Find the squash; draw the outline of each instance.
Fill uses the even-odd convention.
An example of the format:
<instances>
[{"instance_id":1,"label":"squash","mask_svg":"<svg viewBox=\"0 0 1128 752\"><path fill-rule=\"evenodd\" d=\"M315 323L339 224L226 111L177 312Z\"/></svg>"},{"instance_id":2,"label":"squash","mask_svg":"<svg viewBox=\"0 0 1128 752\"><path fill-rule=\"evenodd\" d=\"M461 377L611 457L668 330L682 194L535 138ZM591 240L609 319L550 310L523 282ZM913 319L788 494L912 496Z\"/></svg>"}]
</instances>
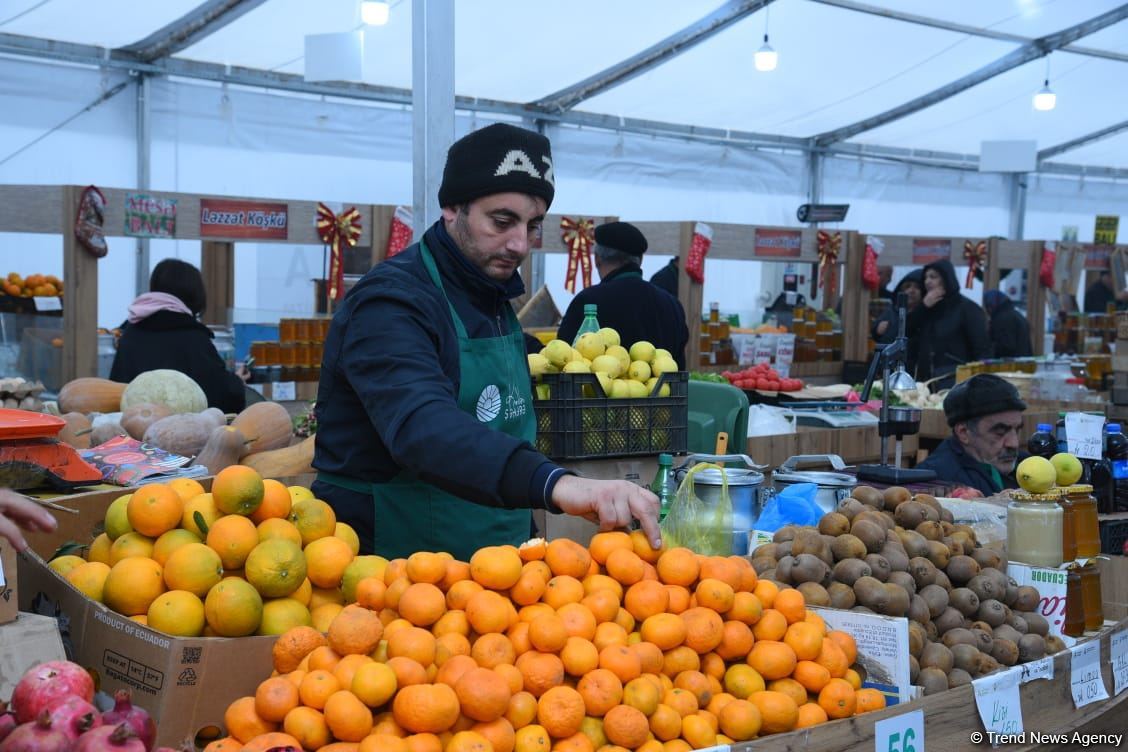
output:
<instances>
[{"instance_id":1,"label":"squash","mask_svg":"<svg viewBox=\"0 0 1128 752\"><path fill-rule=\"evenodd\" d=\"M151 424L161 419L172 415L172 411L165 405L153 403L140 403L123 410L121 424L131 438L141 440Z\"/></svg>"},{"instance_id":2,"label":"squash","mask_svg":"<svg viewBox=\"0 0 1128 752\"><path fill-rule=\"evenodd\" d=\"M101 378L85 377L72 380L63 386L58 395L59 410L63 413L77 412L86 414L91 412L110 413L119 411L122 397L127 385Z\"/></svg>"},{"instance_id":3,"label":"squash","mask_svg":"<svg viewBox=\"0 0 1128 752\"><path fill-rule=\"evenodd\" d=\"M92 433L93 429L91 420L84 414L77 412L72 412L61 416L66 423L58 435L59 440L77 449L88 449L91 445Z\"/></svg>"},{"instance_id":4,"label":"squash","mask_svg":"<svg viewBox=\"0 0 1128 752\"><path fill-rule=\"evenodd\" d=\"M158 369L139 374L125 389L121 396L121 409L125 410L133 406L144 403L153 403L166 405L173 414L186 413L197 413L208 408L206 395L195 381L181 372L169 369Z\"/></svg>"},{"instance_id":5,"label":"squash","mask_svg":"<svg viewBox=\"0 0 1128 752\"><path fill-rule=\"evenodd\" d=\"M222 427L227 425L227 415L221 410L218 408L210 407L198 413L200 416L212 422L215 427Z\"/></svg>"},{"instance_id":6,"label":"squash","mask_svg":"<svg viewBox=\"0 0 1128 752\"><path fill-rule=\"evenodd\" d=\"M224 425L213 429L206 443L195 459L192 464L205 467L212 476L229 466L237 464L245 448L246 440L239 428Z\"/></svg>"},{"instance_id":7,"label":"squash","mask_svg":"<svg viewBox=\"0 0 1128 752\"><path fill-rule=\"evenodd\" d=\"M244 451L244 456L261 452L284 448L289 445L293 433L292 420L287 410L277 402L265 401L251 405L238 414L232 422L233 426L239 429L250 442Z\"/></svg>"},{"instance_id":8,"label":"squash","mask_svg":"<svg viewBox=\"0 0 1128 752\"><path fill-rule=\"evenodd\" d=\"M127 435L120 422L123 413L117 412L101 414L94 414L90 416L93 429L90 436L91 446L96 447L117 436Z\"/></svg>"},{"instance_id":9,"label":"squash","mask_svg":"<svg viewBox=\"0 0 1128 752\"><path fill-rule=\"evenodd\" d=\"M243 458L242 464L254 469L265 478L284 478L314 472L312 461L314 456L315 436L310 436L297 444L284 448L259 452Z\"/></svg>"},{"instance_id":10,"label":"squash","mask_svg":"<svg viewBox=\"0 0 1128 752\"><path fill-rule=\"evenodd\" d=\"M191 414L174 414L156 421L149 426L143 436L142 442L156 446L169 452L188 457L195 457L202 451L212 432L216 427L210 417L195 413Z\"/></svg>"}]
</instances>

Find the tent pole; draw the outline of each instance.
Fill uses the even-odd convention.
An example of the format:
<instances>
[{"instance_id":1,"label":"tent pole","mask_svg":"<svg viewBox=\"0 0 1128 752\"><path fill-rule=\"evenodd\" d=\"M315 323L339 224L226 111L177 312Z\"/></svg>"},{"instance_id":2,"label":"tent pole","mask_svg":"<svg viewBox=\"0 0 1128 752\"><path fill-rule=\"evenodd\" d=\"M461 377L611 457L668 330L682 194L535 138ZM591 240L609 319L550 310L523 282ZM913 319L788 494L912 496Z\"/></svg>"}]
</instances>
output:
<instances>
[{"instance_id":1,"label":"tent pole","mask_svg":"<svg viewBox=\"0 0 1128 752\"><path fill-rule=\"evenodd\" d=\"M148 192L151 187L151 105L150 76L145 73L138 73L136 107L136 139L137 191ZM148 290L150 270L150 242L148 238L140 237L136 241L135 278L135 291L138 296Z\"/></svg>"},{"instance_id":2,"label":"tent pole","mask_svg":"<svg viewBox=\"0 0 1128 752\"><path fill-rule=\"evenodd\" d=\"M412 48L413 70L412 112L413 126L413 223L414 237L421 238L425 230L439 218L439 208L436 198L440 184L447 150L454 140L454 0L416 0L412 4L413 39Z\"/></svg>"},{"instance_id":3,"label":"tent pole","mask_svg":"<svg viewBox=\"0 0 1128 752\"><path fill-rule=\"evenodd\" d=\"M1024 230L1026 207L1027 183L1028 173L1011 173L1009 177L1009 239L1018 241L1024 239Z\"/></svg>"}]
</instances>

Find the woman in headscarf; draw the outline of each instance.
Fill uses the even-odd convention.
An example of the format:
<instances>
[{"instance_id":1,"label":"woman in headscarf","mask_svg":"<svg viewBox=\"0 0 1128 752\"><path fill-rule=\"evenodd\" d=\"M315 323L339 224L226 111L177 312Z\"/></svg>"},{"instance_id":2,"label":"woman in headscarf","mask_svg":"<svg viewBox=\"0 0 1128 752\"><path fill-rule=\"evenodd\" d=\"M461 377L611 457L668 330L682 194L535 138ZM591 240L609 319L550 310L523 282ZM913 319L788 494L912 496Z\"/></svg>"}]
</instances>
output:
<instances>
[{"instance_id":1,"label":"woman in headscarf","mask_svg":"<svg viewBox=\"0 0 1128 752\"><path fill-rule=\"evenodd\" d=\"M961 364L982 360L991 356L991 344L988 337L986 317L981 307L962 295L953 265L946 259L924 266L924 295L921 305L908 316L907 327L910 338L917 345L917 381L926 381L938 377L944 377L932 386L933 391L953 386L956 367Z\"/></svg>"},{"instance_id":2,"label":"woman in headscarf","mask_svg":"<svg viewBox=\"0 0 1128 752\"><path fill-rule=\"evenodd\" d=\"M906 315L910 314L920 306L923 295L923 269L914 269L902 278L892 292L893 305L886 307L874 322L870 334L878 344L888 344L893 342L898 332L898 321L897 304L900 294L904 293L906 297ZM916 343L910 339L909 350L906 360L906 368L909 373L913 373L916 365Z\"/></svg>"}]
</instances>

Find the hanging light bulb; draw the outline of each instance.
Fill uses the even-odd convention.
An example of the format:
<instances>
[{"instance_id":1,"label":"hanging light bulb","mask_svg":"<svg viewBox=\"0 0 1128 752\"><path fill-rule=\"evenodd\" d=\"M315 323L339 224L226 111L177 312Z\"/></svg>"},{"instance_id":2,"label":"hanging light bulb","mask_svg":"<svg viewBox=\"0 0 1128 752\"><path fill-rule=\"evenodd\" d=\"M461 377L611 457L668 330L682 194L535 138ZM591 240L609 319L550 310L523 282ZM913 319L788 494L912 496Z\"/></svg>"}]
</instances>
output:
<instances>
[{"instance_id":1,"label":"hanging light bulb","mask_svg":"<svg viewBox=\"0 0 1128 752\"><path fill-rule=\"evenodd\" d=\"M1043 87L1033 96L1033 106L1035 110L1042 111L1048 111L1053 110L1056 106L1056 95L1049 86L1050 66L1050 59L1047 55L1046 74Z\"/></svg>"},{"instance_id":2,"label":"hanging light bulb","mask_svg":"<svg viewBox=\"0 0 1128 752\"><path fill-rule=\"evenodd\" d=\"M770 5L765 10L765 31L763 39L765 43L754 53L754 65L757 71L764 72L774 71L778 64L778 53L773 49L769 43L768 27L770 20Z\"/></svg>"},{"instance_id":3,"label":"hanging light bulb","mask_svg":"<svg viewBox=\"0 0 1128 752\"><path fill-rule=\"evenodd\" d=\"M361 17L364 24L370 26L381 26L388 23L390 12L390 4L384 0L362 0L361 5Z\"/></svg>"}]
</instances>

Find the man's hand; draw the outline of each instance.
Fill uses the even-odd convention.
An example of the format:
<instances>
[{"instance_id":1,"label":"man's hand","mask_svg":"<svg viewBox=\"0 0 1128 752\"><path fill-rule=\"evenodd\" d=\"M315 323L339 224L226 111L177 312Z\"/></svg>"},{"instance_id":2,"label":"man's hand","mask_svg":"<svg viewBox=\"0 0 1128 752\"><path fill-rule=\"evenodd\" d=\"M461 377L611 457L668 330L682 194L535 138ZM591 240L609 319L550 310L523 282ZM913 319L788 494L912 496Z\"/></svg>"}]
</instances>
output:
<instances>
[{"instance_id":1,"label":"man's hand","mask_svg":"<svg viewBox=\"0 0 1128 752\"><path fill-rule=\"evenodd\" d=\"M884 335L888 328L889 328L890 322L886 320L882 320L877 323L876 328L876 332L878 336Z\"/></svg>"},{"instance_id":2,"label":"man's hand","mask_svg":"<svg viewBox=\"0 0 1128 752\"><path fill-rule=\"evenodd\" d=\"M21 529L33 532L47 532L55 529L57 522L52 514L31 500L7 489L0 489L0 537L6 538L19 552L27 549L27 543L21 532Z\"/></svg>"},{"instance_id":3,"label":"man's hand","mask_svg":"<svg viewBox=\"0 0 1128 752\"><path fill-rule=\"evenodd\" d=\"M922 301L925 306L929 308L933 307L937 303L945 297L945 292L940 289L934 289L926 293Z\"/></svg>"},{"instance_id":4,"label":"man's hand","mask_svg":"<svg viewBox=\"0 0 1128 752\"><path fill-rule=\"evenodd\" d=\"M659 501L653 493L631 482L618 480L611 481L586 479L571 475L565 475L558 480L553 490L552 501L565 513L584 517L599 524L602 531L630 526L632 519L637 519L654 549L661 548L661 537L658 523Z\"/></svg>"}]
</instances>

